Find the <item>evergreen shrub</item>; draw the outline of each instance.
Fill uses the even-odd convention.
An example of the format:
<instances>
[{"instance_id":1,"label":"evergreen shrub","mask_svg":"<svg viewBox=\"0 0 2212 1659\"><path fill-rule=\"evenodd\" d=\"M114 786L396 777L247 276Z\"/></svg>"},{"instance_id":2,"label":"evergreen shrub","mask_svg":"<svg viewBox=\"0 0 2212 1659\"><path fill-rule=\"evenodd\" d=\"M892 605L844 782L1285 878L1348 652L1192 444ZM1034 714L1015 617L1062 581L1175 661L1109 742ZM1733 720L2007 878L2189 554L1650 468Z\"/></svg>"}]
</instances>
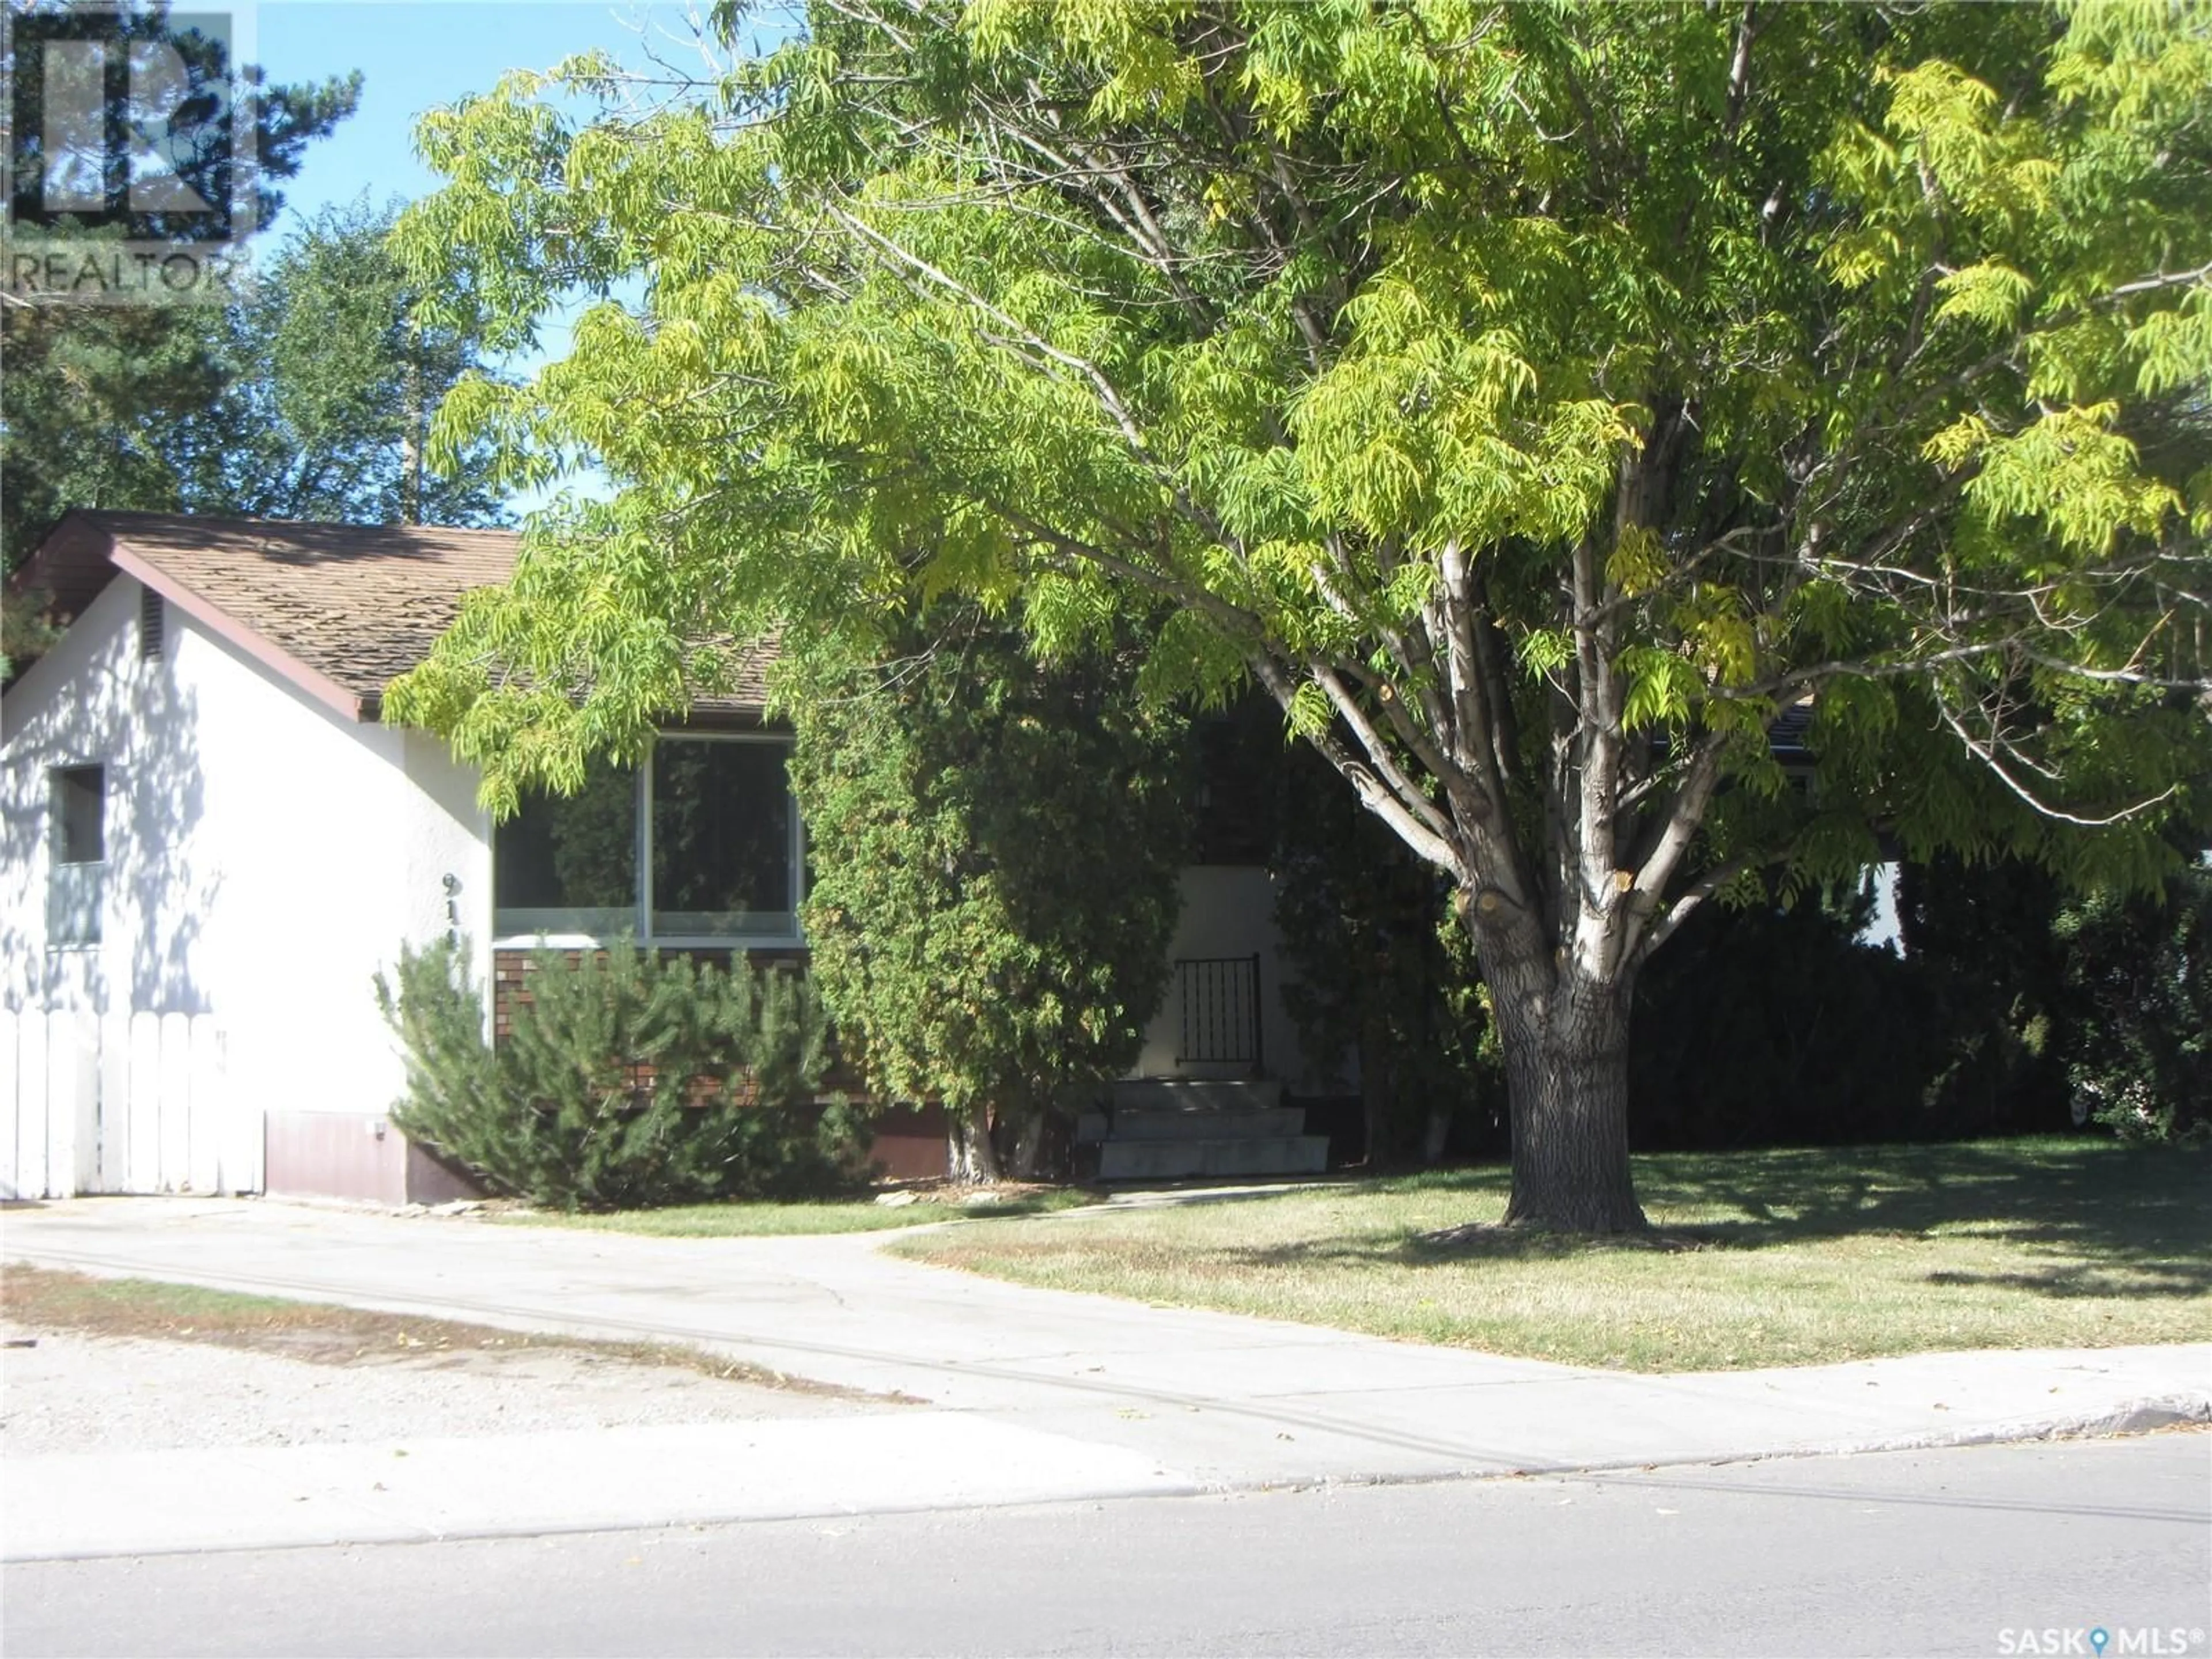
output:
<instances>
[{"instance_id":1,"label":"evergreen shrub","mask_svg":"<svg viewBox=\"0 0 2212 1659\"><path fill-rule=\"evenodd\" d=\"M553 951L536 954L503 1042L489 1042L486 1002L461 947L443 940L419 951L404 947L393 983L380 973L375 994L407 1054L407 1091L392 1119L407 1135L469 1169L494 1192L563 1210L605 1210L736 1199L817 1196L856 1184L865 1172L866 1125L842 1099L817 1109L815 1094L825 1071L831 1032L817 994L798 973L738 965L729 971L621 942L572 961Z\"/></svg>"},{"instance_id":2,"label":"evergreen shrub","mask_svg":"<svg viewBox=\"0 0 2212 1659\"><path fill-rule=\"evenodd\" d=\"M972 1180L1036 1176L1055 1136L1139 1056L1146 1019L1164 998L1188 842L1181 719L1146 705L1129 685L1136 665L1106 650L1039 661L1012 620L949 605L931 611L881 616L887 636L864 653L848 640L787 645L778 672L796 737L789 777L814 858L802 914L813 975L878 1097L944 1103L951 1172Z\"/></svg>"},{"instance_id":3,"label":"evergreen shrub","mask_svg":"<svg viewBox=\"0 0 2212 1659\"><path fill-rule=\"evenodd\" d=\"M2173 876L2156 898L2094 896L2066 905L2053 921L2051 932L2065 948L2064 982L2073 1015L2062 1042L2076 1114L2133 1141L2212 1141L2212 871L2199 866Z\"/></svg>"}]
</instances>

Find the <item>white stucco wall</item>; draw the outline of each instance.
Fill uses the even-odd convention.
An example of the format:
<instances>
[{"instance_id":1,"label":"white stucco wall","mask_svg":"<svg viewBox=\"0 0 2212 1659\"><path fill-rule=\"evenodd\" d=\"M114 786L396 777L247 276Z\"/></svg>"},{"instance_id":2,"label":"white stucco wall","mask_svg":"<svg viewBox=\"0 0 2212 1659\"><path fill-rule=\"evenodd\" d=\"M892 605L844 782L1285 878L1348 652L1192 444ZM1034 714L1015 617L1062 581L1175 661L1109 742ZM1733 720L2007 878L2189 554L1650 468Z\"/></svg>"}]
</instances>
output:
<instances>
[{"instance_id":1,"label":"white stucco wall","mask_svg":"<svg viewBox=\"0 0 2212 1659\"><path fill-rule=\"evenodd\" d=\"M1294 1027L1282 1006L1283 967L1272 872L1261 866L1188 866L1179 874L1182 908L1170 951L1170 960L1260 957L1262 1056L1265 1075L1284 1080L1295 1091L1313 1091L1322 1084L1309 1074ZM1164 1004L1147 1024L1144 1048L1133 1076L1235 1075L1240 1068L1178 1065L1181 1012L1172 971Z\"/></svg>"},{"instance_id":2,"label":"white stucco wall","mask_svg":"<svg viewBox=\"0 0 2212 1659\"><path fill-rule=\"evenodd\" d=\"M139 585L119 575L11 692L0 713L0 798L7 823L0 850L0 995L15 1008L80 999L97 1011L213 1014L226 1033L231 1086L264 1112L383 1113L400 1087L400 1060L374 1005L371 981L405 940L427 941L448 927L446 876L457 879L459 924L478 946L478 977L489 979L490 866L489 825L474 804L474 777L431 738L346 720L168 605L162 655L141 661L137 637ZM46 937L48 769L94 763L106 767L106 900L101 944L88 950L48 950Z\"/></svg>"}]
</instances>

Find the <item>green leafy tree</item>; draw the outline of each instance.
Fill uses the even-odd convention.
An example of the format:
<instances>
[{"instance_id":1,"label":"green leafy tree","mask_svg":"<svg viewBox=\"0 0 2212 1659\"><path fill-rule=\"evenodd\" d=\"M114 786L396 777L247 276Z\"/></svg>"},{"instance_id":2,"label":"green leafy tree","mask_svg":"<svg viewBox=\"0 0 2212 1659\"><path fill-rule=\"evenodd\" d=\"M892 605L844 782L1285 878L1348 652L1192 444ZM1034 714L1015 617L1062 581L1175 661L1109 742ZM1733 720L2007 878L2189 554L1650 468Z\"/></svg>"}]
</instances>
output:
<instances>
[{"instance_id":1,"label":"green leafy tree","mask_svg":"<svg viewBox=\"0 0 2212 1659\"><path fill-rule=\"evenodd\" d=\"M1870 886L1856 884L1797 893L1782 904L1778 878L1760 902L1707 907L1686 922L1668 950L1653 962L1638 990L1632 1042L1632 1127L1640 1147L1711 1148L1951 1139L2030 1127L1972 1091L1932 1086L1948 1044L1970 1041L1957 1004L1946 998L1949 978L1861 938L1875 908Z\"/></svg>"},{"instance_id":2,"label":"green leafy tree","mask_svg":"<svg viewBox=\"0 0 2212 1659\"><path fill-rule=\"evenodd\" d=\"M185 307L154 337L151 363L114 365L126 380L140 371L159 382L171 362L179 372L167 386L137 386L131 412L108 404L104 434L83 426L63 446L59 467L41 475L45 512L76 504L312 520L479 525L498 521L505 504L474 453L451 473L428 473L422 461L430 413L463 375L483 371L478 328L416 325L410 317L414 297L387 242L392 213L358 205L321 214L289 235L227 304ZM36 655L50 640L34 604L12 607L5 654L13 661ZM110 441L122 446L112 467L76 465ZM78 346L106 337L79 326Z\"/></svg>"},{"instance_id":3,"label":"green leafy tree","mask_svg":"<svg viewBox=\"0 0 2212 1659\"><path fill-rule=\"evenodd\" d=\"M1041 1133L1054 1107L1075 1108L1137 1058L1145 1024L1164 994L1188 830L1181 803L1181 723L1143 709L1112 663L1090 656L1044 665L1028 654L1018 629L948 605L926 627L897 628L867 661L832 648L796 659L781 692L797 732L789 778L807 826L813 872L802 912L815 979L874 1088L887 1097L941 1100L951 1125L951 1166L964 1178L997 1179L1003 1152L1017 1175L1033 1174Z\"/></svg>"},{"instance_id":4,"label":"green leafy tree","mask_svg":"<svg viewBox=\"0 0 2212 1659\"><path fill-rule=\"evenodd\" d=\"M2009 860L1977 869L1944 860L1929 867L1906 866L1899 892L1907 965L1917 971L1918 1015L1941 1053L1929 1091L1929 1115L1957 1133L2059 1128L2093 1119L2130 1139L2164 1139L2212 1118L2212 880L2202 848L2183 846L2188 862L2152 892L2069 894L2042 871Z\"/></svg>"},{"instance_id":5,"label":"green leafy tree","mask_svg":"<svg viewBox=\"0 0 2212 1659\"><path fill-rule=\"evenodd\" d=\"M2062 1043L2078 1111L2128 1139L2204 1141L2212 1137L2212 868L2201 864L2176 873L2156 897L2096 893L2061 908L2051 930L2064 951L2069 1019Z\"/></svg>"},{"instance_id":6,"label":"green leafy tree","mask_svg":"<svg viewBox=\"0 0 2212 1659\"><path fill-rule=\"evenodd\" d=\"M81 507L173 510L185 499L173 441L179 423L209 413L234 381L218 305L39 303L12 293L0 301L0 350L7 367L0 389L0 564L12 571L64 511ZM281 182L295 176L308 146L355 112L362 83L358 73L313 85L268 85L257 67L232 65L225 45L187 27L172 27L167 4L128 4L100 17L102 34L171 52L185 76L180 104L222 103L238 88L252 88L252 156L233 154L225 122L213 123L216 141L164 150L179 183L204 203L250 204L250 220L233 230L271 224L283 204ZM3 47L10 107L11 251L22 245L16 233L38 214L48 164L43 75L25 74L19 56L75 27L70 6L34 0L8 8ZM192 237L198 222L149 211L102 228L65 217L42 233L65 246L93 248L117 234L147 242ZM108 76L105 125L110 132L128 131L134 114L128 76Z\"/></svg>"},{"instance_id":7,"label":"green leafy tree","mask_svg":"<svg viewBox=\"0 0 2212 1659\"><path fill-rule=\"evenodd\" d=\"M1494 1009L1512 1108L1513 1221L1595 1231L1641 1227L1627 1153L1628 1020L1639 969L1701 903L1778 866L1796 884L1870 862L1880 823L1911 853L2012 851L2077 880L2145 885L2172 863L2161 827L2206 811L2207 376L2212 356L2212 16L2203 6L1486 5L1468 0L841 0L813 8L807 33L686 103L584 118L526 78L428 122L422 143L452 184L410 211L401 233L417 280L520 337L567 295L643 278L640 300L588 312L568 358L520 390L465 384L443 410L447 442L493 434L518 478L594 456L622 493L538 538L509 590L483 601L390 704L489 765L495 805L681 702L701 638L878 605L911 584L1023 601L1026 626L1049 648L1168 600L1145 673L1155 694L1257 682L1382 823L1450 882ZM1780 711L1811 701L1812 791L1788 789L1765 734ZM607 84L587 64L561 90Z\"/></svg>"},{"instance_id":8,"label":"green leafy tree","mask_svg":"<svg viewBox=\"0 0 2212 1659\"><path fill-rule=\"evenodd\" d=\"M177 505L188 511L351 522L480 524L496 520L503 502L474 452L440 475L427 472L423 452L430 412L465 374L483 373L480 325L467 315L447 325L415 321L416 295L387 240L396 209L373 210L364 202L321 213L288 238L220 318L214 353L224 384L213 398L161 434L155 445L173 471Z\"/></svg>"},{"instance_id":9,"label":"green leafy tree","mask_svg":"<svg viewBox=\"0 0 2212 1659\"><path fill-rule=\"evenodd\" d=\"M2063 1065L2064 1032L2076 1018L2075 999L2067 986L2066 950L2052 926L2070 896L2050 870L2011 857L1977 863L1941 854L1929 862L1904 864L1896 886L1900 939L1905 963L1914 970L1915 1023L1924 1030L1930 1074L1926 1082L1928 1120L1956 1136L2063 1130L2069 1123L2069 1090Z\"/></svg>"}]
</instances>

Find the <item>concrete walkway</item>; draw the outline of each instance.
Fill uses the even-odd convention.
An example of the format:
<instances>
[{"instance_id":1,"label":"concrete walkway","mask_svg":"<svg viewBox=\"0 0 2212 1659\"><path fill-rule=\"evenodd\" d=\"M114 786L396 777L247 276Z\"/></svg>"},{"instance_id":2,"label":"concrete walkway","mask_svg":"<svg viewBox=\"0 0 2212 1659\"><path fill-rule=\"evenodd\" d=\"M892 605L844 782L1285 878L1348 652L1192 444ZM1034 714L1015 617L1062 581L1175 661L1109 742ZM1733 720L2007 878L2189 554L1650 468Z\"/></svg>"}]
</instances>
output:
<instances>
[{"instance_id":1,"label":"concrete walkway","mask_svg":"<svg viewBox=\"0 0 2212 1659\"><path fill-rule=\"evenodd\" d=\"M884 1256L884 1234L738 1240L664 1240L249 1200L83 1200L7 1213L0 1229L6 1259L574 1334L678 1340L807 1378L917 1398L928 1407L869 1417L372 1446L10 1459L4 1559L475 1535L1306 1485L1589 1469L1969 1443L2212 1419L2212 1346L1936 1355L1818 1368L1660 1376L1580 1370L1265 1321L1008 1285Z\"/></svg>"}]
</instances>

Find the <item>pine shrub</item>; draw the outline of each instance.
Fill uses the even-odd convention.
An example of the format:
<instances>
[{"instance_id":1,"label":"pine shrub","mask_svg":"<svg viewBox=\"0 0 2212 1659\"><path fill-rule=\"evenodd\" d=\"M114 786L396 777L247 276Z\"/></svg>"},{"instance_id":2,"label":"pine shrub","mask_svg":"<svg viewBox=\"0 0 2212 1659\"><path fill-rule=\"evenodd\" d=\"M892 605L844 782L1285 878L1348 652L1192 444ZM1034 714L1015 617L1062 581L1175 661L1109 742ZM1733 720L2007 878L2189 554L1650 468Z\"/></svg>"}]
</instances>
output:
<instances>
[{"instance_id":1,"label":"pine shrub","mask_svg":"<svg viewBox=\"0 0 2212 1659\"><path fill-rule=\"evenodd\" d=\"M728 971L620 942L574 961L549 951L535 955L502 1042L490 1042L484 994L459 947L444 940L419 951L403 948L394 984L377 976L378 1002L406 1050L407 1090L392 1117L405 1133L473 1171L491 1190L552 1208L593 1210L821 1194L854 1184L865 1167L866 1126L846 1103L815 1104L831 1040L828 1018L812 987L796 972L738 966Z\"/></svg>"}]
</instances>

